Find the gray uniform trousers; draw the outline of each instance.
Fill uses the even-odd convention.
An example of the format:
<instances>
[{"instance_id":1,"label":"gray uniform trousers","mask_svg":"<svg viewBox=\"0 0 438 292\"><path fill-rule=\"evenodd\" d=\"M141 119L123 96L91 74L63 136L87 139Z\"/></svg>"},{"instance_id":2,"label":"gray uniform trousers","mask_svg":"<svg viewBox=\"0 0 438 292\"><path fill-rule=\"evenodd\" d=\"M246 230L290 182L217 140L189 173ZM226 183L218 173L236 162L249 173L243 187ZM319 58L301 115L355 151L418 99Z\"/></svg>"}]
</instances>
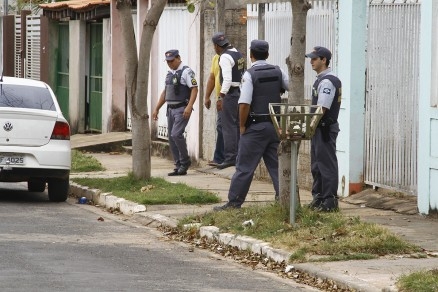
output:
<instances>
[{"instance_id":1,"label":"gray uniform trousers","mask_svg":"<svg viewBox=\"0 0 438 292\"><path fill-rule=\"evenodd\" d=\"M313 178L312 195L314 199L325 200L329 198L337 198L338 180L338 163L336 153L336 141L339 131L339 123L330 125L330 140L326 142L323 139L321 129L317 128L311 142L311 170Z\"/></svg>"},{"instance_id":2,"label":"gray uniform trousers","mask_svg":"<svg viewBox=\"0 0 438 292\"><path fill-rule=\"evenodd\" d=\"M186 140L184 136L184 132L189 120L190 119L184 119L183 114L185 107L184 106L174 109L167 108L168 134L170 147L174 161L175 167L175 171L182 165L186 166L190 161L187 148Z\"/></svg>"},{"instance_id":3,"label":"gray uniform trousers","mask_svg":"<svg viewBox=\"0 0 438 292\"><path fill-rule=\"evenodd\" d=\"M232 178L228 195L229 204L233 206L241 206L245 200L253 178L254 173L262 157L272 180L275 192L277 198L279 193L278 164L278 156L277 152L279 143L279 138L272 123L268 122L260 122L262 123L251 124L240 138L238 154L237 158L236 171Z\"/></svg>"},{"instance_id":4,"label":"gray uniform trousers","mask_svg":"<svg viewBox=\"0 0 438 292\"><path fill-rule=\"evenodd\" d=\"M240 94L240 90L234 89L231 93L227 93L223 99L222 104L222 118L221 116L223 138L224 142L224 163L235 163L237 155L240 133L238 118L238 101Z\"/></svg>"}]
</instances>

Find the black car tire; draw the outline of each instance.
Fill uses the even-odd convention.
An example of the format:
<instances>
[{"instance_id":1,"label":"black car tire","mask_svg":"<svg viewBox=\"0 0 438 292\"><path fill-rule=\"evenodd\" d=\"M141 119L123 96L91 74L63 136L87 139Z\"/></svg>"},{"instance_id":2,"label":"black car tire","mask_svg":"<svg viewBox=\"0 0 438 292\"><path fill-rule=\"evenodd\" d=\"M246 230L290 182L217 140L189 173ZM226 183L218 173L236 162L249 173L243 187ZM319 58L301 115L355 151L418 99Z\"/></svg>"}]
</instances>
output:
<instances>
[{"instance_id":1,"label":"black car tire","mask_svg":"<svg viewBox=\"0 0 438 292\"><path fill-rule=\"evenodd\" d=\"M66 200L68 196L69 186L69 179L52 179L48 181L48 196L50 201L55 202L62 202Z\"/></svg>"},{"instance_id":2,"label":"black car tire","mask_svg":"<svg viewBox=\"0 0 438 292\"><path fill-rule=\"evenodd\" d=\"M31 180L27 182L28 190L30 192L44 192L46 187L46 183L45 181L37 180Z\"/></svg>"}]
</instances>

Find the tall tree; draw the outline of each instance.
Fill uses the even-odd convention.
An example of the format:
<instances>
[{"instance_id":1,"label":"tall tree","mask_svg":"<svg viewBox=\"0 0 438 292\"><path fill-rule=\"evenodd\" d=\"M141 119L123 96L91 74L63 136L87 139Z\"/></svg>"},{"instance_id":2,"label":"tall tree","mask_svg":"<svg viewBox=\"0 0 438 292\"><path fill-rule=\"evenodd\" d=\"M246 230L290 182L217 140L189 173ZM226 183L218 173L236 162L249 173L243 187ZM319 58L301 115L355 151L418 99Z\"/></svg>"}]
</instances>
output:
<instances>
[{"instance_id":1,"label":"tall tree","mask_svg":"<svg viewBox=\"0 0 438 292\"><path fill-rule=\"evenodd\" d=\"M162 13L167 3L167 0L150 0L151 3L142 26L142 31L140 41L140 49L137 56L137 49L132 18L132 0L116 0L116 7L119 11L125 62L125 82L129 106L131 110L132 124L132 149L133 173L136 178L143 178L147 179L151 177L151 147L150 118L148 113L147 98L149 79L149 70L152 39Z\"/></svg>"},{"instance_id":2,"label":"tall tree","mask_svg":"<svg viewBox=\"0 0 438 292\"><path fill-rule=\"evenodd\" d=\"M293 104L300 105L304 104L304 67L306 48L306 38L307 16L308 10L312 8L310 1L306 0L290 0L292 9L292 34L290 40L291 45L289 55L286 59L286 63L288 67L289 79L288 103ZM280 201L283 206L289 206L290 200L290 182L292 174L297 175L297 170L291 169L291 142L287 140L282 140L279 147L279 177ZM297 187L297 195L298 193L298 185Z\"/></svg>"}]
</instances>

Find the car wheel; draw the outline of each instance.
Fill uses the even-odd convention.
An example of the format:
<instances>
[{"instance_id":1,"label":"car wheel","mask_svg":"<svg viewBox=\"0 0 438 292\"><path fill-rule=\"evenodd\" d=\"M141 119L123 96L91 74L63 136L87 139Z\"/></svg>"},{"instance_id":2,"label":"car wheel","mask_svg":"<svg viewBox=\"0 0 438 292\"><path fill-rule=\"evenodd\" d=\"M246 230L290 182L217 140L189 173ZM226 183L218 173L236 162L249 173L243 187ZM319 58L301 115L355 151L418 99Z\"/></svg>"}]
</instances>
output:
<instances>
[{"instance_id":1,"label":"car wheel","mask_svg":"<svg viewBox=\"0 0 438 292\"><path fill-rule=\"evenodd\" d=\"M69 179L52 179L48 181L48 196L50 201L55 202L62 202L66 200L68 196L69 186Z\"/></svg>"},{"instance_id":2,"label":"car wheel","mask_svg":"<svg viewBox=\"0 0 438 292\"><path fill-rule=\"evenodd\" d=\"M46 186L46 182L45 181L37 180L31 180L27 182L28 187L28 191L31 192L44 192Z\"/></svg>"}]
</instances>

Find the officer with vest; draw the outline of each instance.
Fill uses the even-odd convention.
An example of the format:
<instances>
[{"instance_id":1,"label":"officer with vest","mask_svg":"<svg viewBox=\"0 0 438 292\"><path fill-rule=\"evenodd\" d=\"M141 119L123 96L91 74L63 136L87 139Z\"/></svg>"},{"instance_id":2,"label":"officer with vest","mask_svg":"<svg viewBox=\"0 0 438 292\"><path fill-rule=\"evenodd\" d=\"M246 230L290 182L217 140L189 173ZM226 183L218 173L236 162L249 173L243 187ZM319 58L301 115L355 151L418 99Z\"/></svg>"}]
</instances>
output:
<instances>
[{"instance_id":1,"label":"officer with vest","mask_svg":"<svg viewBox=\"0 0 438 292\"><path fill-rule=\"evenodd\" d=\"M167 74L165 82L165 88L161 94L152 116L154 120L158 120L158 112L165 102L167 103L167 116L169 139L170 147L175 165L174 170L168 174L169 176L186 175L191 162L188 152L184 132L190 118L198 92L197 82L195 77L195 73L187 66L183 65L178 50L168 50L165 54L166 61L170 69Z\"/></svg>"},{"instance_id":2,"label":"officer with vest","mask_svg":"<svg viewBox=\"0 0 438 292\"><path fill-rule=\"evenodd\" d=\"M314 135L311 141L311 170L313 178L312 194L313 200L310 205L310 208L321 211L329 212L338 210L338 198L337 194L338 184L338 163L336 153L336 141L339 131L338 117L341 103L342 89L341 81L333 73L329 66L332 54L327 48L319 46L305 56L311 59L310 61L312 68L317 74L317 78L313 86L312 95L312 105L318 105L322 107L323 115Z\"/></svg>"},{"instance_id":3,"label":"officer with vest","mask_svg":"<svg viewBox=\"0 0 438 292\"><path fill-rule=\"evenodd\" d=\"M287 90L289 85L288 76L277 66L271 65L266 62L269 54L269 44L263 40L252 40L250 48L250 56L252 64L251 68L245 72L242 79L241 92L239 100L239 115L240 137L236 168L236 171L232 178L228 195L228 202L224 205L213 208L216 212L230 208L240 208L244 202L246 197L256 169L262 157L271 177L277 200L279 193L278 168L278 158L277 151L279 143L279 139L271 118L269 112L269 103L280 103L282 94Z\"/></svg>"},{"instance_id":4,"label":"officer with vest","mask_svg":"<svg viewBox=\"0 0 438 292\"><path fill-rule=\"evenodd\" d=\"M238 116L237 112L238 108L238 101L240 94L240 83L245 67L245 61L241 53L235 48L229 45L229 42L222 31L213 35L212 40L216 54L220 55L219 61L221 89L219 98L217 99L222 101L222 130L224 142L224 161L216 167L222 169L235 165L236 161L239 138L239 131Z\"/></svg>"}]
</instances>

